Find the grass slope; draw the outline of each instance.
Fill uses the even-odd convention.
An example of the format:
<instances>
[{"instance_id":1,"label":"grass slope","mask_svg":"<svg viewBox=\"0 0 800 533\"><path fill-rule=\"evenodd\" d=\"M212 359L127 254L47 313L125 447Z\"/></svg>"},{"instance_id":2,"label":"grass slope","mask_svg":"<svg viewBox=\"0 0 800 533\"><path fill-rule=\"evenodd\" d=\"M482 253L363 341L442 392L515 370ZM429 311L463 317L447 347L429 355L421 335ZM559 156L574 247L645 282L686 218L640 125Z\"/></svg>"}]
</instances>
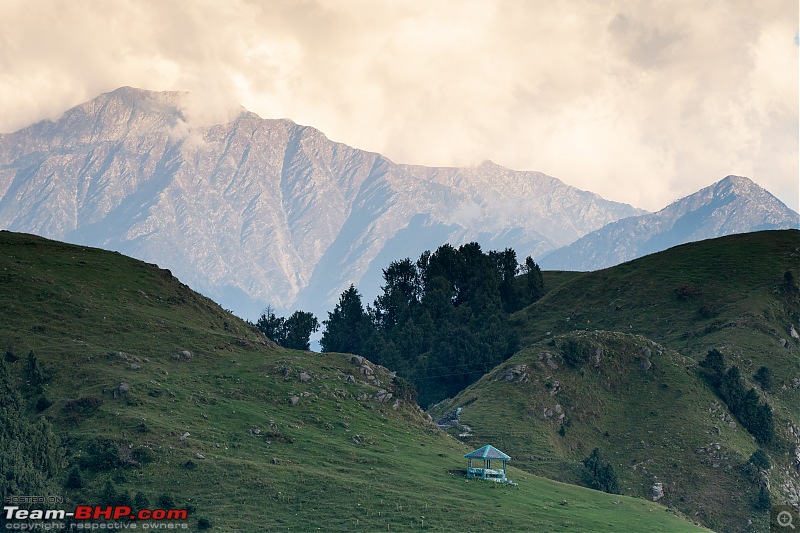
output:
<instances>
[{"instance_id":1,"label":"grass slope","mask_svg":"<svg viewBox=\"0 0 800 533\"><path fill-rule=\"evenodd\" d=\"M112 253L54 242L28 235L0 232L0 343L31 417L44 416L52 422L66 449L67 467L55 476L61 486L69 470L79 466L85 486L61 491L74 504L101 504L103 488L110 480L118 494L142 492L154 506L171 497L177 506L191 509L190 526L196 530L201 517L211 522L213 531L405 531L409 530L462 531L693 531L697 528L664 507L642 500L610 495L540 478L514 468L509 471L519 488L467 481L456 472L464 468L463 454L470 449L438 430L415 405L385 394L393 390L389 371L343 354L319 354L282 350L215 304L179 283L168 271ZM51 379L40 387L26 383L25 356L31 350ZM43 397L54 403L38 415L34 406Z\"/></svg>"},{"instance_id":2,"label":"grass slope","mask_svg":"<svg viewBox=\"0 0 800 533\"><path fill-rule=\"evenodd\" d=\"M655 479L664 484L664 502L711 527L736 531L748 530L748 520L754 520L756 530L768 530L767 517L752 508L759 487L740 468L757 446L742 426L729 427L730 414L697 372L696 364L712 347L722 350L728 363L739 366L750 387L753 373L764 364L772 370L776 384L769 393L759 393L774 409L780 441L768 450L775 466L770 473L772 498L779 503L793 500L800 485L800 346L790 331L800 329L800 302L797 291L788 295L783 287L784 272L791 271L795 280L800 279L800 231L772 231L733 236L684 245L608 269L587 273L552 273L544 275L551 288L542 299L513 317L526 348L455 398L431 409L435 417L462 406L462 422L473 429L466 441L476 443L491 439L521 461L516 464L529 471L570 482L584 482L581 461L596 446L614 463L624 493L648 499ZM577 370L565 365L559 349L569 338L585 344L602 354L597 365L592 360ZM559 434L557 404L565 416L564 436ZM652 366L645 372L640 365L647 348ZM558 369L547 366L546 352ZM551 394L557 380L560 392Z\"/></svg>"}]
</instances>

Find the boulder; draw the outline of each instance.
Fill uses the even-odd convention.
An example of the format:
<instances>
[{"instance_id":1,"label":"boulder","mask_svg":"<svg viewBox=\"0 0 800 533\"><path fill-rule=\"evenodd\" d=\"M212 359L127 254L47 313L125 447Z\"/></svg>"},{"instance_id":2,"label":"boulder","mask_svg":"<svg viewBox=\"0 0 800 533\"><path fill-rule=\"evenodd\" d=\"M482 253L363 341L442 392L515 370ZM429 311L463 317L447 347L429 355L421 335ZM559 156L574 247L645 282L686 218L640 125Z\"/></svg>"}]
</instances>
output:
<instances>
[{"instance_id":1,"label":"boulder","mask_svg":"<svg viewBox=\"0 0 800 533\"><path fill-rule=\"evenodd\" d=\"M389 392L383 389L380 389L373 398L380 403L385 403L389 401L393 396L392 393Z\"/></svg>"},{"instance_id":2,"label":"boulder","mask_svg":"<svg viewBox=\"0 0 800 533\"><path fill-rule=\"evenodd\" d=\"M306 382L311 380L311 376L307 373L305 372L301 372L299 376L300 381L302 382Z\"/></svg>"},{"instance_id":3,"label":"boulder","mask_svg":"<svg viewBox=\"0 0 800 533\"><path fill-rule=\"evenodd\" d=\"M657 501L664 497L663 484L659 482L655 482L651 488L652 500Z\"/></svg>"},{"instance_id":4,"label":"boulder","mask_svg":"<svg viewBox=\"0 0 800 533\"><path fill-rule=\"evenodd\" d=\"M599 346L595 351L591 358L592 365L595 367L599 367L603 353L603 349Z\"/></svg>"},{"instance_id":5,"label":"boulder","mask_svg":"<svg viewBox=\"0 0 800 533\"><path fill-rule=\"evenodd\" d=\"M289 402L291 406L295 406L298 405L300 398L301 397L294 395L296 396L292 396L289 398Z\"/></svg>"},{"instance_id":6,"label":"boulder","mask_svg":"<svg viewBox=\"0 0 800 533\"><path fill-rule=\"evenodd\" d=\"M527 365L517 365L508 369L507 370L504 379L507 381L527 382L531 379L527 371Z\"/></svg>"}]
</instances>

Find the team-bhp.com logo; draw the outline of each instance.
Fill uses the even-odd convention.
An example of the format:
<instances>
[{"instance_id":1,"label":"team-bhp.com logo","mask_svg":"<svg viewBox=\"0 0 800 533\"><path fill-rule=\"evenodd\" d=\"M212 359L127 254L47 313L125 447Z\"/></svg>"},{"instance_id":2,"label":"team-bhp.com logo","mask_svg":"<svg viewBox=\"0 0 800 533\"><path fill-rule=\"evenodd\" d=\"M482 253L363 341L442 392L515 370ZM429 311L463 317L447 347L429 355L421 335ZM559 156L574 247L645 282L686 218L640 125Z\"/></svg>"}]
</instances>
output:
<instances>
[{"instance_id":1,"label":"team-bhp.com logo","mask_svg":"<svg viewBox=\"0 0 800 533\"><path fill-rule=\"evenodd\" d=\"M5 529L25 531L37 530L92 529L188 529L188 524L175 522L188 519L188 509L144 509L135 511L129 506L100 506L80 505L72 512L61 509L23 509L16 505L5 505L3 514ZM69 526L64 521L70 521Z\"/></svg>"}]
</instances>

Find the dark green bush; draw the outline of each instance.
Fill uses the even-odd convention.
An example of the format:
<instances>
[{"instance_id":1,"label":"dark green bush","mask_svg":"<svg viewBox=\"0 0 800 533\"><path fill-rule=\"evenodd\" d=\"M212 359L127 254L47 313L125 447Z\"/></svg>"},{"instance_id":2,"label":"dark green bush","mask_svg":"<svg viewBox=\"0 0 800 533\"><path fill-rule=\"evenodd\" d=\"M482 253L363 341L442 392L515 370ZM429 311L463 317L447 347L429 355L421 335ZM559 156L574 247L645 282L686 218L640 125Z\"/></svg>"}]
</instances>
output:
<instances>
[{"instance_id":1,"label":"dark green bush","mask_svg":"<svg viewBox=\"0 0 800 533\"><path fill-rule=\"evenodd\" d=\"M565 340L560 347L560 352L566 364L572 368L576 369L581 367L588 361L591 354L591 346L583 343L575 339L570 338Z\"/></svg>"},{"instance_id":2,"label":"dark green bush","mask_svg":"<svg viewBox=\"0 0 800 533\"><path fill-rule=\"evenodd\" d=\"M65 487L72 489L79 489L84 487L84 483L80 469L76 466L77 467L73 467L69 473L65 482Z\"/></svg>"},{"instance_id":3,"label":"dark green bush","mask_svg":"<svg viewBox=\"0 0 800 533\"><path fill-rule=\"evenodd\" d=\"M119 449L117 443L110 439L104 438L94 438L87 443L84 455L79 459L80 466L86 469L97 472L111 470L120 466Z\"/></svg>"}]
</instances>

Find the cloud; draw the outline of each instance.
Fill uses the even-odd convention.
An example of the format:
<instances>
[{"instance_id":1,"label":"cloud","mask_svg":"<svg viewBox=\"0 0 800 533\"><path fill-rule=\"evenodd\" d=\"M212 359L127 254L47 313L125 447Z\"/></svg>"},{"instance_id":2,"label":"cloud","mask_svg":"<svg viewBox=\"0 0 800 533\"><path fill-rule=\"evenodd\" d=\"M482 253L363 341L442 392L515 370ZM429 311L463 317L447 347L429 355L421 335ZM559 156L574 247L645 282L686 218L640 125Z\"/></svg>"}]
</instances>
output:
<instances>
[{"instance_id":1,"label":"cloud","mask_svg":"<svg viewBox=\"0 0 800 533\"><path fill-rule=\"evenodd\" d=\"M191 91L195 123L226 119L242 105L266 118L287 118L319 128L334 140L382 153L399 162L430 165L468 165L489 159L514 169L539 170L606 197L654 210L729 174L747 175L772 191L793 208L798 209L797 4L780 0L695 2L691 1L544 2L445 0L435 2L346 0L198 1L180 0L41 1L7 0L0 5L0 131L12 131L124 84L148 89Z\"/></svg>"}]
</instances>

